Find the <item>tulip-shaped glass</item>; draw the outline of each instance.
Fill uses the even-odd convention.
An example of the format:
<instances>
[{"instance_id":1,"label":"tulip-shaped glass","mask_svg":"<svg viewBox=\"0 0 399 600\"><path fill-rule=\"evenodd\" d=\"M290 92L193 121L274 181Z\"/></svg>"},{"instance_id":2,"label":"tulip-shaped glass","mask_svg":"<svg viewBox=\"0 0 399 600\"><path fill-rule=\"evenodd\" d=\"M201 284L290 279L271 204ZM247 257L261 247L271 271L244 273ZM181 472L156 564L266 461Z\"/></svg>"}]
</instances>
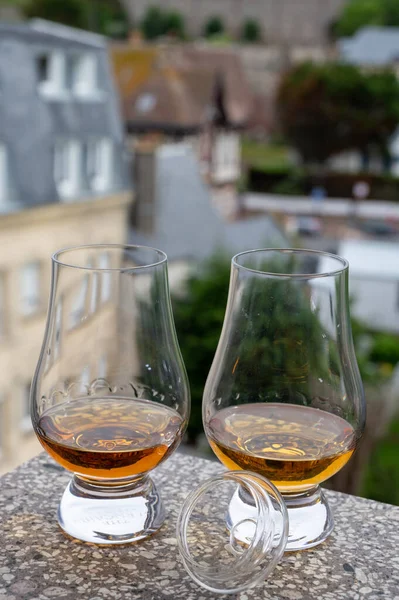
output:
<instances>
[{"instance_id":1,"label":"tulip-shaped glass","mask_svg":"<svg viewBox=\"0 0 399 600\"><path fill-rule=\"evenodd\" d=\"M136 541L155 532L164 521L164 509L158 493L148 473L171 455L181 441L189 415L189 391L187 377L178 345L170 303L166 255L155 249L137 246L102 245L71 248L57 252L52 258L52 282L47 324L42 349L31 389L31 414L35 432L46 451L61 465L74 474L62 498L58 513L59 524L66 533L81 540L102 544L115 544Z\"/></svg>"},{"instance_id":2,"label":"tulip-shaped glass","mask_svg":"<svg viewBox=\"0 0 399 600\"><path fill-rule=\"evenodd\" d=\"M233 258L228 302L222 333L204 391L203 408L204 427L212 449L224 465L230 469L245 469L262 475L275 484L286 502L290 524L287 551L314 547L328 536L333 526L332 514L319 484L336 474L351 458L365 425L365 401L353 345L349 312L348 281L348 264L344 259L330 254L314 251L266 249L241 253ZM235 498L230 505L229 524L251 517L252 507L243 490L238 490Z\"/></svg>"}]
</instances>

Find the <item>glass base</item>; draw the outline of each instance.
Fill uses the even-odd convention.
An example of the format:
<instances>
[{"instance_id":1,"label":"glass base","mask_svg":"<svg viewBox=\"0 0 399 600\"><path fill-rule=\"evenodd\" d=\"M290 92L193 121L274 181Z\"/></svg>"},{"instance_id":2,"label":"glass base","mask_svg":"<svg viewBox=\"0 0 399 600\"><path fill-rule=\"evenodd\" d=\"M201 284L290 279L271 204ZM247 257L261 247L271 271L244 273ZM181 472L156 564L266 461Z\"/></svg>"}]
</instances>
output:
<instances>
[{"instance_id":1,"label":"glass base","mask_svg":"<svg viewBox=\"0 0 399 600\"><path fill-rule=\"evenodd\" d=\"M146 476L129 482L125 480L109 482L97 480L83 480L75 474L62 496L58 511L58 523L65 533L82 541L103 545L122 544L136 542L153 534L161 527L165 518L165 512L162 502L155 486L150 477Z\"/></svg>"},{"instance_id":2,"label":"glass base","mask_svg":"<svg viewBox=\"0 0 399 600\"><path fill-rule=\"evenodd\" d=\"M289 521L289 531L288 540L285 551L295 551L309 549L325 541L332 531L334 524L332 513L322 490L318 485L310 490L296 494L282 494L288 511ZM227 527L231 530L233 527L240 535L244 541L249 534L249 529L252 519L256 518L257 510L250 495L243 489L239 487L231 500L226 518ZM276 525L278 532L281 526L278 522Z\"/></svg>"},{"instance_id":3,"label":"glass base","mask_svg":"<svg viewBox=\"0 0 399 600\"><path fill-rule=\"evenodd\" d=\"M284 500L288 511L289 519L289 533L286 551L295 551L309 549L325 541L332 531L334 526L334 522L333 515L322 489L318 485L310 490L299 494L281 494Z\"/></svg>"}]
</instances>

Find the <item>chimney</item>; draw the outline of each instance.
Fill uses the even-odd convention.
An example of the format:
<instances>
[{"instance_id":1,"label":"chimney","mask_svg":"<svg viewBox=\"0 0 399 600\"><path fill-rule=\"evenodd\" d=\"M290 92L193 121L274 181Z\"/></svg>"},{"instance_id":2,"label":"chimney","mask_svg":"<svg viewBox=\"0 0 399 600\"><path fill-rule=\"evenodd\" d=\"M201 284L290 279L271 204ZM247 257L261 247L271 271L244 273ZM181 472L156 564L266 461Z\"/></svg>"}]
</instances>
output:
<instances>
[{"instance_id":1,"label":"chimney","mask_svg":"<svg viewBox=\"0 0 399 600\"><path fill-rule=\"evenodd\" d=\"M133 171L136 195L135 193L136 201L133 206L132 225L140 232L147 234L151 234L155 232L156 188L156 157L157 147L153 145L146 146L138 144L135 151L133 165Z\"/></svg>"}]
</instances>

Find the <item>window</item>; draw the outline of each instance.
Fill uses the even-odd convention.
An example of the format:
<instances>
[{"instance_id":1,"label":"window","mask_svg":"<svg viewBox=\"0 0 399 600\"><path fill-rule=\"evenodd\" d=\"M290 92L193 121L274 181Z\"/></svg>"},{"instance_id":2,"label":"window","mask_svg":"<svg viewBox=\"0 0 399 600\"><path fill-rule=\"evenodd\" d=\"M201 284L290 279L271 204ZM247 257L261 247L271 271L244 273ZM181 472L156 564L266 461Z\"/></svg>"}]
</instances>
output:
<instances>
[{"instance_id":1,"label":"window","mask_svg":"<svg viewBox=\"0 0 399 600\"><path fill-rule=\"evenodd\" d=\"M21 311L24 316L29 316L33 315L39 311L41 307L40 264L37 262L32 262L23 267L20 274L20 287Z\"/></svg>"},{"instance_id":2,"label":"window","mask_svg":"<svg viewBox=\"0 0 399 600\"><path fill-rule=\"evenodd\" d=\"M0 393L0 458L3 457L4 449L4 430L5 426L4 409L4 395Z\"/></svg>"},{"instance_id":3,"label":"window","mask_svg":"<svg viewBox=\"0 0 399 600\"><path fill-rule=\"evenodd\" d=\"M90 387L90 369L88 365L86 365L82 370L81 376L81 380L82 386L84 386L88 388Z\"/></svg>"},{"instance_id":4,"label":"window","mask_svg":"<svg viewBox=\"0 0 399 600\"><path fill-rule=\"evenodd\" d=\"M155 107L157 103L157 99L153 94L149 93L144 93L138 97L135 103L135 109L140 113L147 113L152 111Z\"/></svg>"},{"instance_id":5,"label":"window","mask_svg":"<svg viewBox=\"0 0 399 600\"><path fill-rule=\"evenodd\" d=\"M89 286L89 276L90 275L86 274L80 284L75 297L72 303L69 326L70 328L74 328L78 326L81 322L86 314L86 302Z\"/></svg>"},{"instance_id":6,"label":"window","mask_svg":"<svg viewBox=\"0 0 399 600\"><path fill-rule=\"evenodd\" d=\"M98 65L96 55L88 53L69 57L67 71L67 85L68 89L72 90L73 94L81 98L90 98L99 94L98 77Z\"/></svg>"},{"instance_id":7,"label":"window","mask_svg":"<svg viewBox=\"0 0 399 600\"><path fill-rule=\"evenodd\" d=\"M50 56L47 54L41 54L36 59L36 63L38 79L39 83L44 83L50 81Z\"/></svg>"},{"instance_id":8,"label":"window","mask_svg":"<svg viewBox=\"0 0 399 600\"><path fill-rule=\"evenodd\" d=\"M98 295L99 273L95 272L93 272L91 278L91 289L90 298L89 313L93 314L97 311Z\"/></svg>"},{"instance_id":9,"label":"window","mask_svg":"<svg viewBox=\"0 0 399 600\"><path fill-rule=\"evenodd\" d=\"M55 145L54 152L54 179L59 196L63 199L73 198L79 190L81 182L81 146L79 142L75 140L58 140Z\"/></svg>"},{"instance_id":10,"label":"window","mask_svg":"<svg viewBox=\"0 0 399 600\"><path fill-rule=\"evenodd\" d=\"M60 299L56 305L55 312L55 328L54 332L53 355L53 359L54 361L59 358L62 340L61 341L62 323L63 308L62 299Z\"/></svg>"},{"instance_id":11,"label":"window","mask_svg":"<svg viewBox=\"0 0 399 600\"><path fill-rule=\"evenodd\" d=\"M98 372L97 374L99 379L106 379L107 375L108 368L107 363L107 357L106 355L102 355L99 359L98 364Z\"/></svg>"},{"instance_id":12,"label":"window","mask_svg":"<svg viewBox=\"0 0 399 600\"><path fill-rule=\"evenodd\" d=\"M105 303L109 301L111 297L112 291L112 275L110 271L103 271L101 274L101 286L100 297L101 303ZM99 256L99 265L98 265L100 269L110 269L110 255L106 252Z\"/></svg>"},{"instance_id":13,"label":"window","mask_svg":"<svg viewBox=\"0 0 399 600\"><path fill-rule=\"evenodd\" d=\"M61 52L51 51L39 53L35 58L38 87L40 93L44 95L55 97L65 94L66 89L65 72L66 70L65 57Z\"/></svg>"},{"instance_id":14,"label":"window","mask_svg":"<svg viewBox=\"0 0 399 600\"><path fill-rule=\"evenodd\" d=\"M32 426L30 410L30 392L31 384L30 382L23 385L22 390L21 416L21 421L20 426L21 430L25 433L30 433L32 430Z\"/></svg>"},{"instance_id":15,"label":"window","mask_svg":"<svg viewBox=\"0 0 399 600\"><path fill-rule=\"evenodd\" d=\"M113 144L112 140L106 138L89 140L87 148L87 175L91 189L97 192L103 192L111 188L113 176Z\"/></svg>"},{"instance_id":16,"label":"window","mask_svg":"<svg viewBox=\"0 0 399 600\"><path fill-rule=\"evenodd\" d=\"M0 342L5 336L5 328L6 330L5 323L5 291L4 278L0 272Z\"/></svg>"},{"instance_id":17,"label":"window","mask_svg":"<svg viewBox=\"0 0 399 600\"><path fill-rule=\"evenodd\" d=\"M8 160L6 148L4 144L0 143L0 204L6 202L8 198L7 199L8 193Z\"/></svg>"}]
</instances>

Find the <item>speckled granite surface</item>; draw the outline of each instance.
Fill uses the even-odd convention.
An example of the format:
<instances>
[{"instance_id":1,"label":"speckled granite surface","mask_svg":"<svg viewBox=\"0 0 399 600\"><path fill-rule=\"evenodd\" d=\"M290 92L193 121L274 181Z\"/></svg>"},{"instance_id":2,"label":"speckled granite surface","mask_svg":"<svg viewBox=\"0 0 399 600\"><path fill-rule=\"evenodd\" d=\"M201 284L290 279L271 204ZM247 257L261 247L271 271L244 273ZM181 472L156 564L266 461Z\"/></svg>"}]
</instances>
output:
<instances>
[{"instance_id":1,"label":"speckled granite surface","mask_svg":"<svg viewBox=\"0 0 399 600\"><path fill-rule=\"evenodd\" d=\"M56 522L57 505L69 476L46 456L42 455L0 479L0 599L15 600L81 599L98 600L208 600L216 597L192 582L180 563L174 535L177 511L189 490L222 468L219 464L177 454L155 472L154 476L168 509L168 519L159 534L134 546L100 548L68 540L60 531ZM311 551L286 555L272 577L262 586L229 598L271 600L399 600L399 509L358 498L327 492L336 520L335 530L328 542Z\"/></svg>"}]
</instances>

